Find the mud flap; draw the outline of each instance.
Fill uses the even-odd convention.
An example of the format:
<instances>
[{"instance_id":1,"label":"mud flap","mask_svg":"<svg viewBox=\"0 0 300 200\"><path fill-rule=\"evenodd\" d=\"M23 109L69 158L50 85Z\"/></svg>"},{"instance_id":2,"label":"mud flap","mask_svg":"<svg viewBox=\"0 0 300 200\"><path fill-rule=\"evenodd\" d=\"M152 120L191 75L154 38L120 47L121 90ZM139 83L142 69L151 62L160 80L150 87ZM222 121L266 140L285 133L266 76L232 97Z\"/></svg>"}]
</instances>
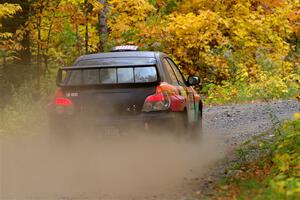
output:
<instances>
[{"instance_id":1,"label":"mud flap","mask_svg":"<svg viewBox=\"0 0 300 200\"><path fill-rule=\"evenodd\" d=\"M196 114L198 114L194 111L197 111L194 109L196 109L195 107L194 98L193 94L188 94L187 112L188 119L188 123L192 124L192 123L196 122Z\"/></svg>"}]
</instances>

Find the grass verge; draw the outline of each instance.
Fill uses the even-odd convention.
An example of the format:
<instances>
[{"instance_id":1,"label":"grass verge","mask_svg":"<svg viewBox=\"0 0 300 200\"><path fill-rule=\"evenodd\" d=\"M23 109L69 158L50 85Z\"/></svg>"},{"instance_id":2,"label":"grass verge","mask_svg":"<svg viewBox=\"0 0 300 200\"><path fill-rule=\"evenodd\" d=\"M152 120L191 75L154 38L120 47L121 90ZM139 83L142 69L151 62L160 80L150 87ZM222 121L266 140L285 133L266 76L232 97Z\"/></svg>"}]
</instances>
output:
<instances>
[{"instance_id":1,"label":"grass verge","mask_svg":"<svg viewBox=\"0 0 300 200\"><path fill-rule=\"evenodd\" d=\"M211 199L225 200L232 199L277 200L287 199L289 200L300 199L300 118L299 113L295 113L295 120L285 122L273 132L271 139L265 135L246 145L237 152L241 160L248 161L233 164L232 169L235 172L220 183L216 190L216 195ZM253 157L254 152L258 153L260 154ZM250 159L245 159L250 157Z\"/></svg>"}]
</instances>

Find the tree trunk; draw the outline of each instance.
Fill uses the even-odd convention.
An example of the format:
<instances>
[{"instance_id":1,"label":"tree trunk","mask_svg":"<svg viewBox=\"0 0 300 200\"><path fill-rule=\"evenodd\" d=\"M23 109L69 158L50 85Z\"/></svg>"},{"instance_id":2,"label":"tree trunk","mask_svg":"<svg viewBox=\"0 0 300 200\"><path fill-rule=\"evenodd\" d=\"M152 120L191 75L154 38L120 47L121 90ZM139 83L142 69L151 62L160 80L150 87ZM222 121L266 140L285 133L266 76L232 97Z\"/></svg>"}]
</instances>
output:
<instances>
[{"instance_id":1,"label":"tree trunk","mask_svg":"<svg viewBox=\"0 0 300 200\"><path fill-rule=\"evenodd\" d=\"M99 24L99 43L98 47L100 52L103 52L107 41L108 34L107 17L108 8L107 5L106 0L99 0L99 2L103 5L103 9L101 13L99 15L99 20L98 18Z\"/></svg>"},{"instance_id":2,"label":"tree trunk","mask_svg":"<svg viewBox=\"0 0 300 200\"><path fill-rule=\"evenodd\" d=\"M52 16L51 16L49 28L47 33L46 46L45 52L46 52L43 56L44 60L45 68L43 72L43 73L45 76L47 72L48 73L50 74L50 72L48 66L49 57L50 41L52 30L53 25L55 17L56 17L56 11L58 8L61 2L62 1L58 1L53 10Z\"/></svg>"},{"instance_id":3,"label":"tree trunk","mask_svg":"<svg viewBox=\"0 0 300 200\"><path fill-rule=\"evenodd\" d=\"M42 20L40 16L38 17L37 28L37 32L38 36L37 43L37 88L39 91L40 87L40 83L41 69L41 26ZM41 6L40 8L40 12L41 14L43 9Z\"/></svg>"},{"instance_id":4,"label":"tree trunk","mask_svg":"<svg viewBox=\"0 0 300 200\"><path fill-rule=\"evenodd\" d=\"M42 16L41 16L44 10L48 5L48 1L44 1L40 3L38 11L37 22L37 87L37 92L41 91L40 90L41 84L41 76L43 71L42 70L42 58L44 55L44 53L42 47L42 37L41 33L42 25Z\"/></svg>"},{"instance_id":5,"label":"tree trunk","mask_svg":"<svg viewBox=\"0 0 300 200\"><path fill-rule=\"evenodd\" d=\"M3 60L3 69L5 67L7 63L6 62L6 53L4 53Z\"/></svg>"},{"instance_id":6,"label":"tree trunk","mask_svg":"<svg viewBox=\"0 0 300 200\"><path fill-rule=\"evenodd\" d=\"M2 107L5 103L4 99L7 94L6 91L7 85L5 83L5 70L4 70L6 63L6 55L4 55L3 58L3 64L0 64L0 89L1 93L0 98L0 111Z\"/></svg>"},{"instance_id":7,"label":"tree trunk","mask_svg":"<svg viewBox=\"0 0 300 200\"><path fill-rule=\"evenodd\" d=\"M85 53L88 54L88 42L89 38L88 40L89 35L88 30L88 24L86 24L85 29Z\"/></svg>"},{"instance_id":8,"label":"tree trunk","mask_svg":"<svg viewBox=\"0 0 300 200\"><path fill-rule=\"evenodd\" d=\"M30 32L29 30L24 33L23 38L21 42L22 47L24 47L19 51L20 59L20 63L26 65L30 65L31 63L31 58L32 54L31 56L30 41Z\"/></svg>"},{"instance_id":9,"label":"tree trunk","mask_svg":"<svg viewBox=\"0 0 300 200\"><path fill-rule=\"evenodd\" d=\"M21 49L19 53L20 57L21 64L28 65L32 64L31 63L31 51L30 47L31 43L30 38L31 33L30 30L26 30L23 36L23 38L21 42L23 49ZM18 1L14 2L20 4L22 8L22 12L19 14L18 19L17 19L19 23L17 29L25 25L28 20L29 20L31 12L32 12L31 7L31 1L22 1L18 0ZM17 16L16 15L13 19L14 21Z\"/></svg>"},{"instance_id":10,"label":"tree trunk","mask_svg":"<svg viewBox=\"0 0 300 200\"><path fill-rule=\"evenodd\" d=\"M81 44L81 40L79 32L79 25L76 23L75 27L76 31L76 38L77 40L76 45L77 51L77 55L80 55L81 53L81 48L82 48Z\"/></svg>"},{"instance_id":11,"label":"tree trunk","mask_svg":"<svg viewBox=\"0 0 300 200\"><path fill-rule=\"evenodd\" d=\"M89 38L88 25L88 2L89 1L85 0L84 5L85 3L85 18L86 22L85 27L85 53L88 54L88 46L89 40L88 36Z\"/></svg>"}]
</instances>

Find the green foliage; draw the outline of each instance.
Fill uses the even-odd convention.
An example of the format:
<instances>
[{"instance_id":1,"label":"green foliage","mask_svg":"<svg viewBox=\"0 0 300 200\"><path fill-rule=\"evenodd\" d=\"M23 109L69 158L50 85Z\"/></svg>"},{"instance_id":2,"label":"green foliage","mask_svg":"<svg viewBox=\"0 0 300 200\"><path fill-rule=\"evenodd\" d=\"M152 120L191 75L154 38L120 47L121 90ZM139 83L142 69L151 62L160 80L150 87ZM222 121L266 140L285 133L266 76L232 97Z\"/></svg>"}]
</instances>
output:
<instances>
[{"instance_id":1,"label":"green foliage","mask_svg":"<svg viewBox=\"0 0 300 200\"><path fill-rule=\"evenodd\" d=\"M278 139L275 143L273 147L273 156L272 160L275 166L273 167L274 171L274 179L269 182L273 190L277 191L280 193L285 194L285 196L296 196L296 195L300 196L300 119L284 124L282 128L278 132Z\"/></svg>"},{"instance_id":2,"label":"green foliage","mask_svg":"<svg viewBox=\"0 0 300 200\"><path fill-rule=\"evenodd\" d=\"M35 87L31 84L24 84L16 90L13 90L11 99L9 99L10 103L6 106L4 108L0 108L0 135L7 135L5 136L16 134L33 134L35 129L40 128L42 126L46 126L46 116L47 107L46 109L47 102L51 99L47 98L53 95L53 83L49 84L49 80L43 79L42 81L43 91L39 92L33 89Z\"/></svg>"},{"instance_id":3,"label":"green foliage","mask_svg":"<svg viewBox=\"0 0 300 200\"><path fill-rule=\"evenodd\" d=\"M299 198L300 194L300 115L298 112L295 116L295 120L286 122L275 131L275 139L271 140L265 140L266 133L256 140L256 148L264 149L261 156L255 160L241 166L237 163L233 164L232 170L242 169L239 173L232 177L230 177L220 186L218 195L216 195L216 199L247 199L262 200L269 199L275 200L288 199L295 200ZM246 146L247 150L243 150L243 152L240 156L244 157L246 151L249 157L249 150Z\"/></svg>"},{"instance_id":4,"label":"green foliage","mask_svg":"<svg viewBox=\"0 0 300 200\"><path fill-rule=\"evenodd\" d=\"M299 86L300 75L291 75L283 78L276 76L263 76L260 81L250 83L246 81L239 81L233 82L227 81L223 81L221 85L212 84L208 84L203 88L203 92L207 94L206 103L211 104L217 104L236 103L248 101L259 100L270 100L277 99L281 98L286 99L295 97L299 92L300 84Z\"/></svg>"},{"instance_id":5,"label":"green foliage","mask_svg":"<svg viewBox=\"0 0 300 200\"><path fill-rule=\"evenodd\" d=\"M164 15L171 14L178 6L177 2L174 0L171 0L167 1L165 6L161 9L161 13Z\"/></svg>"}]
</instances>

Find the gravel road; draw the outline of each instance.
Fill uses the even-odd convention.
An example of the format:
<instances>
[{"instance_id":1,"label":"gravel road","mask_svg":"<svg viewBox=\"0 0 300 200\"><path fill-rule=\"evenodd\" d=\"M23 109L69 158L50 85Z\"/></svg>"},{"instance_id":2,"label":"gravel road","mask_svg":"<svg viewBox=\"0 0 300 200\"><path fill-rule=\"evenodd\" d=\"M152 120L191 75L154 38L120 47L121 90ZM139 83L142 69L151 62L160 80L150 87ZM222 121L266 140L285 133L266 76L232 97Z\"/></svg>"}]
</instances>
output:
<instances>
[{"instance_id":1,"label":"gravel road","mask_svg":"<svg viewBox=\"0 0 300 200\"><path fill-rule=\"evenodd\" d=\"M225 139L224 142L232 144L239 144L243 142L253 136L263 132L269 129L274 125L274 121L279 120L279 121L287 119L292 118L294 112L300 112L300 103L295 100L286 100L284 101L276 101L265 103L242 104L221 106L206 107L204 110L204 123L205 131L208 135L211 129L217 130L218 133L226 137L226 141Z\"/></svg>"},{"instance_id":2,"label":"gravel road","mask_svg":"<svg viewBox=\"0 0 300 200\"><path fill-rule=\"evenodd\" d=\"M214 182L223 176L225 166L222 159L231 154L232 150L251 137L270 129L275 122L291 118L295 112L300 111L300 103L294 100L284 100L271 102L204 107L203 120L204 133L201 142L191 144L186 142L172 141L162 137L147 138L142 140L119 142L104 142L82 138L75 144L49 144L48 139L40 136L18 140L8 144L2 144L0 171L0 199L5 200L2 195L15 200L141 200L192 200L201 198L201 194L207 194L213 186Z\"/></svg>"}]
</instances>

